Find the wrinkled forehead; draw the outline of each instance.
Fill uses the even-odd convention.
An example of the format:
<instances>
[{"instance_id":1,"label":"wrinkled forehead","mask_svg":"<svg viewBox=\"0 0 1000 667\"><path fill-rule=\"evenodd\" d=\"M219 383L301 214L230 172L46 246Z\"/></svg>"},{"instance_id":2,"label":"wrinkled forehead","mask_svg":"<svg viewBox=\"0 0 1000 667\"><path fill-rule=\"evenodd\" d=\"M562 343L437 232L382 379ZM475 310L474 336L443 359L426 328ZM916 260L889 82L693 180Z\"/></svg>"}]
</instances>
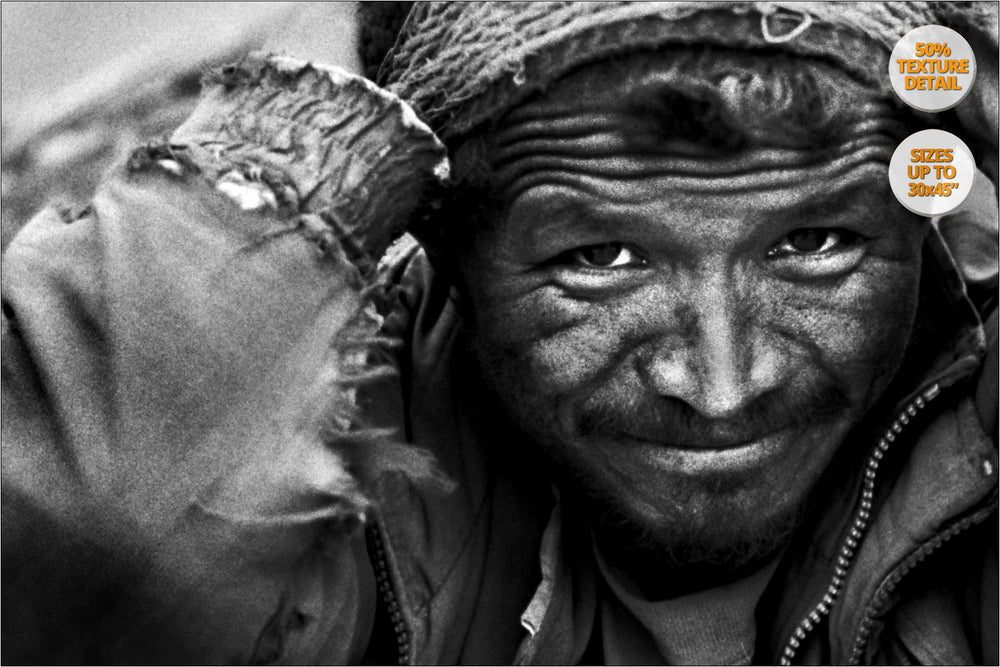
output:
<instances>
[{"instance_id":1,"label":"wrinkled forehead","mask_svg":"<svg viewBox=\"0 0 1000 667\"><path fill-rule=\"evenodd\" d=\"M730 211L734 209L801 210L833 196L858 200L861 191L881 210L886 200L884 172L896 145L909 131L882 90L867 85L827 62L777 53L753 54L731 50L682 47L634 54L580 67L506 113L491 129L468 141L454 152L454 172L461 179L478 169L500 201L510 204L530 189L572 180L583 190L603 189L606 199L627 191L632 203L640 199L659 200L667 192L675 203L689 195L704 210ZM625 187L643 180L656 184L652 188Z\"/></svg>"}]
</instances>

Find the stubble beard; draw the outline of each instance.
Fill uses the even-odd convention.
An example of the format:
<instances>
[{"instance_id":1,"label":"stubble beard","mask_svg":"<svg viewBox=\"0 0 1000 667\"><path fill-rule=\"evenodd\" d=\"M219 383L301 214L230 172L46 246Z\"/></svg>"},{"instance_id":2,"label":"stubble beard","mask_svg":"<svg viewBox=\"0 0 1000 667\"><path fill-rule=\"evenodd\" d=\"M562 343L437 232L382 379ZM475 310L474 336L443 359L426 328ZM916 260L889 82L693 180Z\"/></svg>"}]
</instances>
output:
<instances>
[{"instance_id":1,"label":"stubble beard","mask_svg":"<svg viewBox=\"0 0 1000 667\"><path fill-rule=\"evenodd\" d=\"M708 506L700 517L685 511L686 501L682 496L674 498L654 516L638 511L587 472L564 462L556 462L555 467L560 473L561 487L567 490L562 504L574 506L569 510L585 512L600 549L606 558L631 574L651 598L667 597L729 582L757 569L778 556L791 540L804 518L808 495L765 517L755 515L753 508L743 507L733 498L721 498ZM720 478L715 485L722 489L730 483Z\"/></svg>"},{"instance_id":2,"label":"stubble beard","mask_svg":"<svg viewBox=\"0 0 1000 667\"><path fill-rule=\"evenodd\" d=\"M698 589L703 581L713 585L721 585L768 562L786 546L800 523L807 498L800 498L788 508L759 520L750 530L747 521L754 510L741 505L726 494L712 502L703 517L693 517L687 509L692 505L681 491L653 517L632 507L608 481L582 463L568 460L560 450L545 444L553 435L535 421L533 427L522 431L549 465L553 479L564 492L562 503L564 512L584 512L603 554L640 579L647 573L668 573ZM510 373L509 359L470 337L467 352L477 368L496 409L510 417L518 413L518 409L503 398L512 395L531 394L521 384L522 377ZM707 488L732 491L748 483L741 475L719 475L717 479L703 480L698 489L688 490L688 494L702 493ZM775 479L772 483L775 496L782 495Z\"/></svg>"}]
</instances>

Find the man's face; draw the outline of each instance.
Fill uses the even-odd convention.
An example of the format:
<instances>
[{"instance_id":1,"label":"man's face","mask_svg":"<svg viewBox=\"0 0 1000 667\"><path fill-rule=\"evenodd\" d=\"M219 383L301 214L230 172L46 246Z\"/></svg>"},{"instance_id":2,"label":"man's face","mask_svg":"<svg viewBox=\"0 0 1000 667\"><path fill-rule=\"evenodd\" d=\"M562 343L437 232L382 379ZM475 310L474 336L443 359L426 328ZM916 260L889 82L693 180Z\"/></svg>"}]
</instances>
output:
<instances>
[{"instance_id":1,"label":"man's face","mask_svg":"<svg viewBox=\"0 0 1000 667\"><path fill-rule=\"evenodd\" d=\"M543 98L523 105L508 116L493 139L503 209L494 224L485 225L462 263L475 330L474 349L486 378L507 412L588 494L659 542L675 544L684 553L736 552L768 544L793 517L848 432L885 389L899 365L914 319L924 226L891 201L885 167L893 142L865 129L823 149L749 144L737 150L705 148L700 136L662 136L648 128L670 118L644 118L663 96L663 83L643 55L643 76L621 77L621 70L591 69L576 73Z\"/></svg>"}]
</instances>

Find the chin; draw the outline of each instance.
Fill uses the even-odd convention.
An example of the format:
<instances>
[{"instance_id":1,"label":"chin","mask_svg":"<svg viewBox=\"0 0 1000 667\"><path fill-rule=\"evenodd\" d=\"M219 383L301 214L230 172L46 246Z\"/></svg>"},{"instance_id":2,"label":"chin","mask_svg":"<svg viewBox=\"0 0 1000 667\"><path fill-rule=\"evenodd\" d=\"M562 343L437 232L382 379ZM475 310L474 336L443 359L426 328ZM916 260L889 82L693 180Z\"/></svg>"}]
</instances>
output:
<instances>
[{"instance_id":1,"label":"chin","mask_svg":"<svg viewBox=\"0 0 1000 667\"><path fill-rule=\"evenodd\" d=\"M783 496L772 501L759 499L753 494L675 488L670 497L609 499L603 500L602 525L598 530L613 534L631 549L656 553L670 566L679 567L701 564L726 567L735 570L765 559L781 550L787 543L800 521L804 499L793 499ZM727 482L719 480L715 489L726 489Z\"/></svg>"},{"instance_id":2,"label":"chin","mask_svg":"<svg viewBox=\"0 0 1000 667\"><path fill-rule=\"evenodd\" d=\"M562 461L576 487L585 495L596 528L625 548L659 554L662 563L676 567L701 564L737 569L762 560L784 548L800 521L806 501L849 425L845 422L806 432L798 431L741 448L718 451L679 451L649 443L589 443L575 452L605 451L606 457Z\"/></svg>"}]
</instances>

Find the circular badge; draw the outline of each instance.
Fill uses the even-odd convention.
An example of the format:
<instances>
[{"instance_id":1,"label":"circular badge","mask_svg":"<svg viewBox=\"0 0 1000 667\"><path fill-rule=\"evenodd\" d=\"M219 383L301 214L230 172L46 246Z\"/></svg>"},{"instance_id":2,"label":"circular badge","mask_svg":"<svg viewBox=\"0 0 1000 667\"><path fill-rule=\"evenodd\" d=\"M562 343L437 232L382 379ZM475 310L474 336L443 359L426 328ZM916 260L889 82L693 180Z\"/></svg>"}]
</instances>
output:
<instances>
[{"instance_id":1,"label":"circular badge","mask_svg":"<svg viewBox=\"0 0 1000 667\"><path fill-rule=\"evenodd\" d=\"M890 57L889 66L889 77L895 92L907 105L924 112L939 112L957 105L968 93L975 80L976 62L972 49L967 41L956 31L940 25L926 25L910 31L897 42Z\"/></svg>"},{"instance_id":2,"label":"circular badge","mask_svg":"<svg viewBox=\"0 0 1000 667\"><path fill-rule=\"evenodd\" d=\"M894 195L903 206L912 212L922 216L940 216L951 212L963 203L972 190L976 168L972 153L963 141L953 134L942 130L930 129L914 133L905 139L894 152L889 165L889 182Z\"/></svg>"}]
</instances>

